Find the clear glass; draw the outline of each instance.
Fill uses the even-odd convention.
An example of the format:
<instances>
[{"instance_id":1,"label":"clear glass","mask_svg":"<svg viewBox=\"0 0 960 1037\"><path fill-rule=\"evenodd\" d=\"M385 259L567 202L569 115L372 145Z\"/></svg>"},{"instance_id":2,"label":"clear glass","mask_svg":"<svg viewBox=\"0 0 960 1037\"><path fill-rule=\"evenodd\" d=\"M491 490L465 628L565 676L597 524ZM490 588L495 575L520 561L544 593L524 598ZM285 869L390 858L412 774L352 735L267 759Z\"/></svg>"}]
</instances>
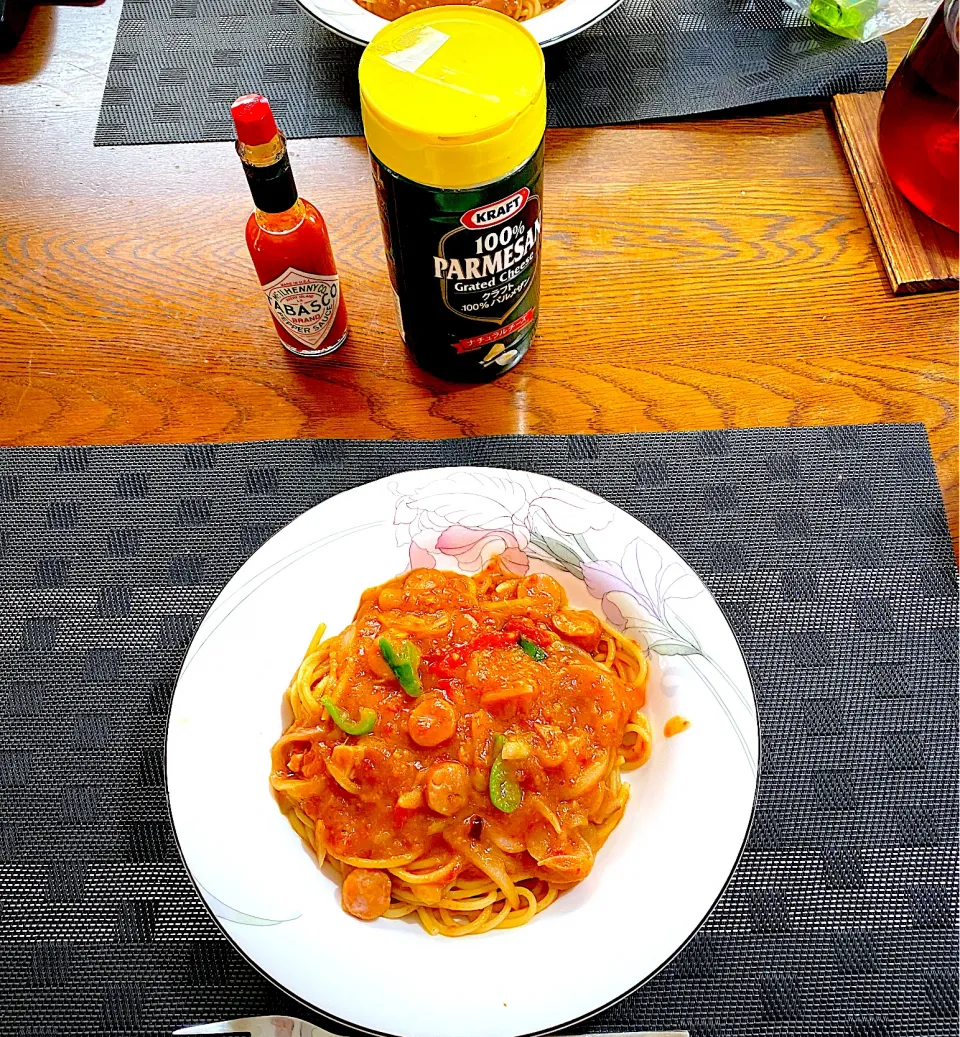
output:
<instances>
[{"instance_id":1,"label":"clear glass","mask_svg":"<svg viewBox=\"0 0 960 1037\"><path fill-rule=\"evenodd\" d=\"M929 20L889 84L881 108L878 131L880 152L890 177L911 203L939 223L956 230L960 224L958 217L960 123L958 119L958 61L958 19L960 0L946 0Z\"/></svg>"}]
</instances>

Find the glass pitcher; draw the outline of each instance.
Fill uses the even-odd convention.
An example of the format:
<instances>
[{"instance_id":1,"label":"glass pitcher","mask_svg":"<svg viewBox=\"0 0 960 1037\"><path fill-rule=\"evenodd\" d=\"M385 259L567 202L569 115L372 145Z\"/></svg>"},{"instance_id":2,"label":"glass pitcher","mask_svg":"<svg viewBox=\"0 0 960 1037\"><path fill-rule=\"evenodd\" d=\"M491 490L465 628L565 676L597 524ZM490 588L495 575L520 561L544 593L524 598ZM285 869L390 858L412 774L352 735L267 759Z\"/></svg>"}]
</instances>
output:
<instances>
[{"instance_id":1,"label":"glass pitcher","mask_svg":"<svg viewBox=\"0 0 960 1037\"><path fill-rule=\"evenodd\" d=\"M958 226L958 164L960 160L958 149L958 69L960 0L945 0L927 23L888 85L881 108L878 131L881 156L891 178L911 203L936 221L958 231Z\"/></svg>"}]
</instances>

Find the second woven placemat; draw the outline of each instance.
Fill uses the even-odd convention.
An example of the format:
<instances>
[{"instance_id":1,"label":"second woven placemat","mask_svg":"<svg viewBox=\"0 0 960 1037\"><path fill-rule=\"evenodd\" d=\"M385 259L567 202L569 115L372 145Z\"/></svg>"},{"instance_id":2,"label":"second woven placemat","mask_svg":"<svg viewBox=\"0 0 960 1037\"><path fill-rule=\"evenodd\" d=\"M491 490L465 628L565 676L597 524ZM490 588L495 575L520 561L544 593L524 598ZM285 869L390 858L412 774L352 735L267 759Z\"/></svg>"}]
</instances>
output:
<instances>
[{"instance_id":1,"label":"second woven placemat","mask_svg":"<svg viewBox=\"0 0 960 1037\"><path fill-rule=\"evenodd\" d=\"M725 109L772 100L882 89L886 79L886 51L882 39L859 45L809 25L778 0L625 0L616 11L577 37L547 49L548 125L555 127L611 125ZM279 123L290 137L344 136L361 134L357 81L360 47L329 32L302 11L294 0L125 0L94 143L104 145L232 140L229 105L238 95L255 90L269 96Z\"/></svg>"}]
</instances>

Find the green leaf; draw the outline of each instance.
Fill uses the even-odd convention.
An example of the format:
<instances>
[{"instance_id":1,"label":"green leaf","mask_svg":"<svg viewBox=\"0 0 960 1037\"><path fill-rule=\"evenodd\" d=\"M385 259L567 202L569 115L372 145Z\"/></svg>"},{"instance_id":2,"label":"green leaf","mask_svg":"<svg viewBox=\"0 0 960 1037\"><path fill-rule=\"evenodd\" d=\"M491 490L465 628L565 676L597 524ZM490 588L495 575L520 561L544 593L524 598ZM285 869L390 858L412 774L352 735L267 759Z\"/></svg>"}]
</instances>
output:
<instances>
[{"instance_id":1,"label":"green leaf","mask_svg":"<svg viewBox=\"0 0 960 1037\"><path fill-rule=\"evenodd\" d=\"M701 646L695 634L668 603L664 601L663 612L668 624L673 632L676 636L678 641L685 641L694 647L699 653L701 650Z\"/></svg>"},{"instance_id":2,"label":"green leaf","mask_svg":"<svg viewBox=\"0 0 960 1037\"><path fill-rule=\"evenodd\" d=\"M532 552L529 548L526 552L528 558L534 560L543 562L553 568L562 570L568 572L572 575L581 580L583 579L582 567L574 566L554 557L548 553L541 554Z\"/></svg>"},{"instance_id":3,"label":"green leaf","mask_svg":"<svg viewBox=\"0 0 960 1037\"><path fill-rule=\"evenodd\" d=\"M699 655L701 651L685 642L679 641L661 640L648 645L648 650L656 653L662 656L676 656Z\"/></svg>"},{"instance_id":4,"label":"green leaf","mask_svg":"<svg viewBox=\"0 0 960 1037\"><path fill-rule=\"evenodd\" d=\"M566 544L552 537L541 534L540 538L544 546L551 555L570 566L578 571L582 572L582 558Z\"/></svg>"},{"instance_id":5,"label":"green leaf","mask_svg":"<svg viewBox=\"0 0 960 1037\"><path fill-rule=\"evenodd\" d=\"M589 560L593 562L597 562L597 557L590 548L582 534L574 534L573 539L581 549Z\"/></svg>"}]
</instances>

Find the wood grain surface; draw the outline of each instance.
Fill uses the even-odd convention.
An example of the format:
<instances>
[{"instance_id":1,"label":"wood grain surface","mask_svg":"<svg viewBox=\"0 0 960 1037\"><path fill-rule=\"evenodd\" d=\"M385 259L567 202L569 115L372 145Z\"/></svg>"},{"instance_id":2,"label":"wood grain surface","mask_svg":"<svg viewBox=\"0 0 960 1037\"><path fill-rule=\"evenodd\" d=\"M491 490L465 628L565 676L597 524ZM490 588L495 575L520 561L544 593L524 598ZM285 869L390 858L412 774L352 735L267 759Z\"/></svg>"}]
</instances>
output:
<instances>
[{"instance_id":1,"label":"wood grain surface","mask_svg":"<svg viewBox=\"0 0 960 1037\"><path fill-rule=\"evenodd\" d=\"M548 134L542 320L535 346L517 370L487 387L450 386L420 372L407 360L395 331L371 181L362 139L295 141L290 150L300 189L327 215L353 325L347 345L331 359L300 362L280 349L242 241L251 201L235 153L229 143L93 149L91 144L121 1L94 8L37 8L21 47L0 61L0 319L0 444L160 442L309 436L434 437L524 432L595 432L921 420L929 431L957 543L957 303L954 295L894 298L824 104L788 104L731 117L698 118L631 127L554 131ZM905 30L890 49L899 58L912 36Z\"/></svg>"},{"instance_id":2,"label":"wood grain surface","mask_svg":"<svg viewBox=\"0 0 960 1037\"><path fill-rule=\"evenodd\" d=\"M958 289L958 234L935 222L909 203L897 188L885 170L880 152L877 129L883 93L865 93L836 96L832 103L836 127L887 275L895 294Z\"/></svg>"}]
</instances>

